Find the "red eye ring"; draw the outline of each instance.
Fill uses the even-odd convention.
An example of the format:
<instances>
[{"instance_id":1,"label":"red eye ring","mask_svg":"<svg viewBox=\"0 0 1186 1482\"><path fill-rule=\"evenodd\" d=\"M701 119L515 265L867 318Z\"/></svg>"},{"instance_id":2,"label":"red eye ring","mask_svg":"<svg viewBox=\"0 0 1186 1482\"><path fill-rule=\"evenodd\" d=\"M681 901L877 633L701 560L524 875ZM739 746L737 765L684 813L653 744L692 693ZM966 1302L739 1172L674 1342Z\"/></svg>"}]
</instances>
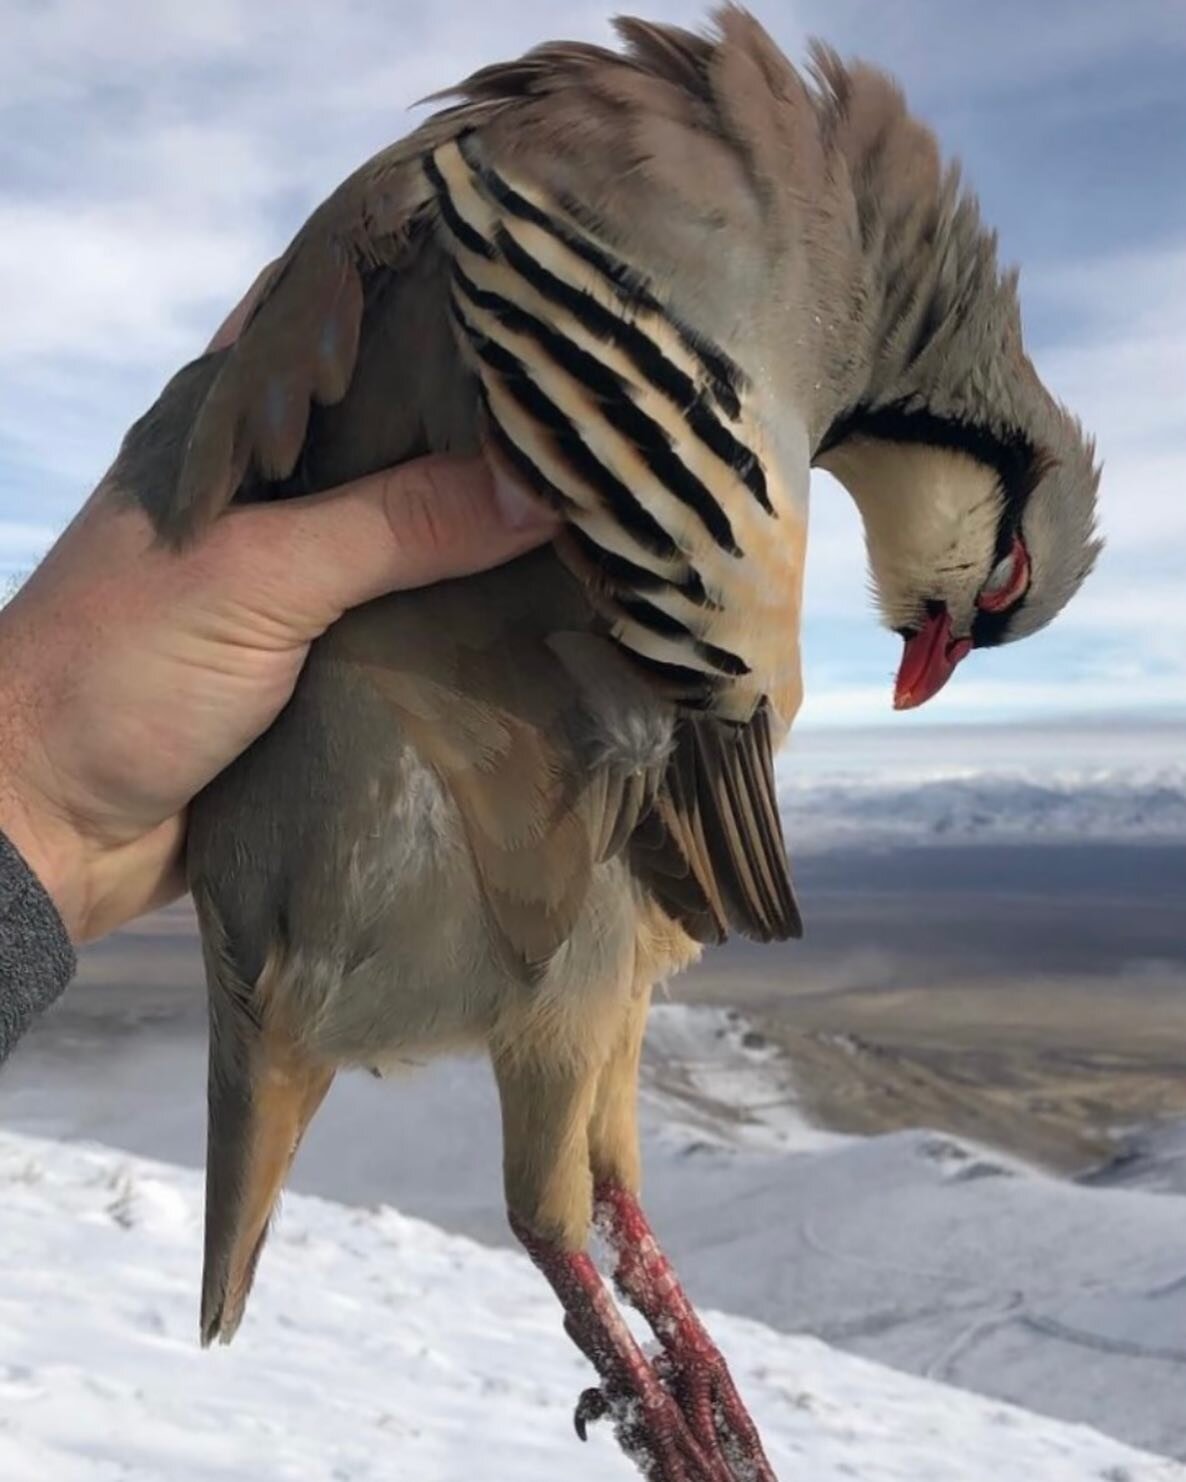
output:
<instances>
[{"instance_id":1,"label":"red eye ring","mask_svg":"<svg viewBox=\"0 0 1186 1482\"><path fill-rule=\"evenodd\" d=\"M1010 552L989 576L990 583L1008 562L1009 569L1000 586L992 589L986 586L977 597L977 605L982 611L997 613L1005 611L1017 603L1029 587L1031 574L1029 554L1019 535L1015 534Z\"/></svg>"}]
</instances>

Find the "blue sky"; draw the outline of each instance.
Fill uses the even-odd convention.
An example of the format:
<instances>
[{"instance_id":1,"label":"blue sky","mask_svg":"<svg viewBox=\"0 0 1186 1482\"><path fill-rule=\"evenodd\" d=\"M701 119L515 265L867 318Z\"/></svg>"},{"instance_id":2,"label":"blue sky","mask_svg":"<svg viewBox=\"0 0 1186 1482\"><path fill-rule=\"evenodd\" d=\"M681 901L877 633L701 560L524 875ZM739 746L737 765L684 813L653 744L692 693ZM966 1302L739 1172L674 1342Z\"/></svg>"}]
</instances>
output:
<instances>
[{"instance_id":1,"label":"blue sky","mask_svg":"<svg viewBox=\"0 0 1186 1482\"><path fill-rule=\"evenodd\" d=\"M415 122L407 105L482 64L559 34L605 40L615 5L435 0L432 5L310 0L125 0L113 7L82 0L0 0L0 577L28 568L102 473L124 430L324 194L352 167ZM1048 383L1096 432L1104 460L1103 519L1110 546L1093 580L1052 630L1013 648L972 658L940 698L900 725L1186 707L1186 5L1172 0L783 0L753 7L794 58L812 33L890 68L978 191L1008 260L1019 260L1029 346ZM823 475L815 482L805 638L809 725L885 720L898 641L877 628L866 596L860 531L846 494ZM699 25L706 7L680 0L653 0L640 13Z\"/></svg>"}]
</instances>

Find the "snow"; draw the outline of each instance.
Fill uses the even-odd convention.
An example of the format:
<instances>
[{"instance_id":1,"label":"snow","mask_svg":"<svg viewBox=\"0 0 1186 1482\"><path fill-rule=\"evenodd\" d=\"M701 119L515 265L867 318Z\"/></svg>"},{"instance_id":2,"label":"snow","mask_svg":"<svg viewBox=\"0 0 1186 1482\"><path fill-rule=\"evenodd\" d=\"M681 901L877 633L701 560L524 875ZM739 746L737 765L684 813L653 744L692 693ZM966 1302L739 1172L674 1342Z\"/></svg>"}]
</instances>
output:
<instances>
[{"instance_id":1,"label":"snow","mask_svg":"<svg viewBox=\"0 0 1186 1482\"><path fill-rule=\"evenodd\" d=\"M1139 1188L1152 1192L1186 1195L1186 1121L1173 1119L1152 1127L1137 1129L1128 1134L1124 1153L1093 1177L1092 1182L1103 1187Z\"/></svg>"},{"instance_id":2,"label":"snow","mask_svg":"<svg viewBox=\"0 0 1186 1482\"><path fill-rule=\"evenodd\" d=\"M967 1142L923 1130L862 1139L826 1133L807 1125L786 1063L733 1011L658 1004L643 1069L645 1205L695 1300L788 1333L808 1333L862 1357L1073 1422L1087 1422L1131 1444L1186 1459L1186 1415L1181 1404L1186 1324L1182 1199L1176 1193L1069 1183ZM502 1205L498 1105L485 1061L447 1060L389 1083L360 1075L339 1076L298 1157L290 1185L368 1209L376 1199L491 1246L512 1246ZM0 1116L7 1127L67 1139L92 1138L199 1167L204 1153L204 1046L199 1032L179 1041L143 1025L138 1032L54 1055L15 1056L0 1082ZM178 1342L191 1343L199 1260L195 1234L188 1254ZM135 1195L113 1189L106 1202L143 1219L146 1201L169 1196L137 1179ZM262 1291L295 1294L297 1284L273 1269L279 1247L269 1247L262 1266ZM579 1373L569 1370L570 1400L579 1390ZM239 1339L250 1342L256 1304Z\"/></svg>"},{"instance_id":3,"label":"snow","mask_svg":"<svg viewBox=\"0 0 1186 1482\"><path fill-rule=\"evenodd\" d=\"M780 804L797 850L901 844L1108 840L1153 843L1186 843L1186 725L1151 722L1139 727L1082 724L1033 728L995 726L797 734L779 761Z\"/></svg>"},{"instance_id":4,"label":"snow","mask_svg":"<svg viewBox=\"0 0 1186 1482\"><path fill-rule=\"evenodd\" d=\"M691 1289L705 1299L787 1330L806 1330L851 1352L1064 1418L1082 1420L1165 1454L1186 1455L1186 1421L1180 1404L1186 1343L1186 1288L1181 1199L1134 1190L1089 1188L1047 1175L969 1142L924 1130L849 1141L825 1153L763 1160L705 1152L685 1164L679 1181L661 1168L648 1185L653 1222L664 1233Z\"/></svg>"},{"instance_id":5,"label":"snow","mask_svg":"<svg viewBox=\"0 0 1186 1482\"><path fill-rule=\"evenodd\" d=\"M1048 773L974 771L912 783L842 776L781 781L780 804L786 828L800 850L857 846L866 849L893 844L1084 841L1099 840L1186 844L1186 768L1168 767L1146 772L1107 769Z\"/></svg>"},{"instance_id":6,"label":"snow","mask_svg":"<svg viewBox=\"0 0 1186 1482\"><path fill-rule=\"evenodd\" d=\"M813 1152L843 1144L848 1138L813 1126L801 1111L785 1060L774 1046L754 1031L739 1011L718 1007L654 1003L650 1012L641 1082L642 1121L658 1144L682 1155L691 1147L751 1149L770 1153Z\"/></svg>"},{"instance_id":7,"label":"snow","mask_svg":"<svg viewBox=\"0 0 1186 1482\"><path fill-rule=\"evenodd\" d=\"M201 1202L199 1174L102 1149L0 1133L0 1178L5 1212L0 1267L0 1475L15 1482L214 1482L251 1476L274 1482L366 1482L411 1477L420 1482L551 1482L558 1474L577 1482L634 1476L602 1429L582 1448L570 1429L572 1404L589 1376L562 1334L552 1297L523 1257L485 1248L384 1208L354 1209L291 1195L273 1234L247 1320L233 1348L201 1354L194 1338ZM761 1426L778 1475L828 1482L989 1482L1003 1476L1057 1482L1178 1482L1186 1468L1125 1447L1082 1426L1069 1426L881 1368L807 1338L782 1336L754 1322L714 1315L709 1319Z\"/></svg>"}]
</instances>

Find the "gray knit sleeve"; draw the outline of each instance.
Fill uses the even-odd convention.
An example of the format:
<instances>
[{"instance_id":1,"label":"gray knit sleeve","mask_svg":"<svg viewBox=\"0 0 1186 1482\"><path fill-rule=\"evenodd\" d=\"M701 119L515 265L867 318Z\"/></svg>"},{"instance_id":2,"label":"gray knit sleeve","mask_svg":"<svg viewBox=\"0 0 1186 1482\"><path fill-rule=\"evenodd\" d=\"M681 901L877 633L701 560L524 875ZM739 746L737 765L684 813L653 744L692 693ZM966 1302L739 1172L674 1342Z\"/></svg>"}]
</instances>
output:
<instances>
[{"instance_id":1,"label":"gray knit sleeve","mask_svg":"<svg viewBox=\"0 0 1186 1482\"><path fill-rule=\"evenodd\" d=\"M0 832L0 1063L4 1059L35 1017L56 1000L72 977L77 961L64 926L51 900L14 846Z\"/></svg>"}]
</instances>

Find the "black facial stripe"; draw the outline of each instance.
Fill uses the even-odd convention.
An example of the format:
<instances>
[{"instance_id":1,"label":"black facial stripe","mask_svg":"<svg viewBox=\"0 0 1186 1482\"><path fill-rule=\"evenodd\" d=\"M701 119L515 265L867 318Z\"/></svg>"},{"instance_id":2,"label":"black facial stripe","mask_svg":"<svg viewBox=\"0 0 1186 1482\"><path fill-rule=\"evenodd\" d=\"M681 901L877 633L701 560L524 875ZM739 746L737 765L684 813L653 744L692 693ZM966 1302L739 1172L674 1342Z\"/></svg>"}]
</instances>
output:
<instances>
[{"instance_id":1,"label":"black facial stripe","mask_svg":"<svg viewBox=\"0 0 1186 1482\"><path fill-rule=\"evenodd\" d=\"M490 243L460 215L453 202L445 179L431 155L425 155L422 163L425 174L436 193L441 214L451 234L468 250L487 259L493 258L494 250Z\"/></svg>"},{"instance_id":2,"label":"black facial stripe","mask_svg":"<svg viewBox=\"0 0 1186 1482\"><path fill-rule=\"evenodd\" d=\"M1007 496L1011 489L1021 489L1036 459L1036 449L1021 432L1003 434L959 419L941 416L899 402L880 407L859 406L837 419L827 431L816 453L817 457L853 435L860 435L892 441L929 444L964 452L997 471Z\"/></svg>"},{"instance_id":3,"label":"black facial stripe","mask_svg":"<svg viewBox=\"0 0 1186 1482\"><path fill-rule=\"evenodd\" d=\"M1011 552L1015 536L1019 533L1023 511L1033 487L1032 483L1024 491L1023 495L1011 495L1009 487L1004 485L1004 504L998 524L996 539L990 570ZM1019 601L1025 599L1023 594Z\"/></svg>"},{"instance_id":4,"label":"black facial stripe","mask_svg":"<svg viewBox=\"0 0 1186 1482\"><path fill-rule=\"evenodd\" d=\"M639 454L650 470L670 493L698 516L705 528L721 548L736 557L742 554L734 538L731 523L710 489L682 462L664 429L635 404L619 374L544 323L497 294L477 288L458 265L454 265L454 282L469 300L496 317L512 331L531 336L552 360L592 393L604 418ZM545 397L553 411L575 435L575 431L563 412ZM518 359L514 359L519 374L524 372Z\"/></svg>"},{"instance_id":5,"label":"black facial stripe","mask_svg":"<svg viewBox=\"0 0 1186 1482\"><path fill-rule=\"evenodd\" d=\"M567 417L540 389L517 358L472 327L458 308L457 316L479 357L497 373L508 391L532 420L551 436L557 450L577 475L598 493L613 519L648 551L667 559L685 560L683 554L665 530L622 482L593 455Z\"/></svg>"},{"instance_id":6,"label":"black facial stripe","mask_svg":"<svg viewBox=\"0 0 1186 1482\"><path fill-rule=\"evenodd\" d=\"M590 296L552 273L502 229L496 238L501 255L540 295L564 309L591 334L618 347L628 357L651 387L666 397L682 415L690 429L727 466L732 469L767 512L774 513L767 490L765 471L757 455L722 424L690 377L668 359L657 344L633 322L619 318Z\"/></svg>"},{"instance_id":7,"label":"black facial stripe","mask_svg":"<svg viewBox=\"0 0 1186 1482\"><path fill-rule=\"evenodd\" d=\"M515 190L490 167L477 159L467 134L456 140L460 153L488 193L508 213L534 224L560 242L601 276L624 303L632 307L641 307L662 317L672 326L686 349L699 361L709 380L715 397L727 415L735 420L740 413L740 391L747 383L745 375L725 352L694 332L665 310L650 292L641 275L594 243L541 210ZM575 202L560 201L577 220L582 213Z\"/></svg>"},{"instance_id":8,"label":"black facial stripe","mask_svg":"<svg viewBox=\"0 0 1186 1482\"><path fill-rule=\"evenodd\" d=\"M1019 603L1009 609L995 613L978 609L974 617L969 636L975 649L998 646L1006 640L1009 623ZM929 618L941 617L946 611L946 604L938 599L926 599L925 609ZM920 627L904 626L894 630L905 642L918 635Z\"/></svg>"},{"instance_id":9,"label":"black facial stripe","mask_svg":"<svg viewBox=\"0 0 1186 1482\"><path fill-rule=\"evenodd\" d=\"M997 534L993 565L1009 553L1028 499L1045 471L1045 457L1021 431L1002 433L955 418L943 417L901 402L878 407L860 405L838 418L827 431L816 452L816 458L854 435L907 443L923 443L963 452L997 472L1004 498Z\"/></svg>"},{"instance_id":10,"label":"black facial stripe","mask_svg":"<svg viewBox=\"0 0 1186 1482\"><path fill-rule=\"evenodd\" d=\"M1022 599L1018 603L1003 612L977 611L973 621L970 634L974 648L985 648L998 646L1006 641L1009 625Z\"/></svg>"}]
</instances>

